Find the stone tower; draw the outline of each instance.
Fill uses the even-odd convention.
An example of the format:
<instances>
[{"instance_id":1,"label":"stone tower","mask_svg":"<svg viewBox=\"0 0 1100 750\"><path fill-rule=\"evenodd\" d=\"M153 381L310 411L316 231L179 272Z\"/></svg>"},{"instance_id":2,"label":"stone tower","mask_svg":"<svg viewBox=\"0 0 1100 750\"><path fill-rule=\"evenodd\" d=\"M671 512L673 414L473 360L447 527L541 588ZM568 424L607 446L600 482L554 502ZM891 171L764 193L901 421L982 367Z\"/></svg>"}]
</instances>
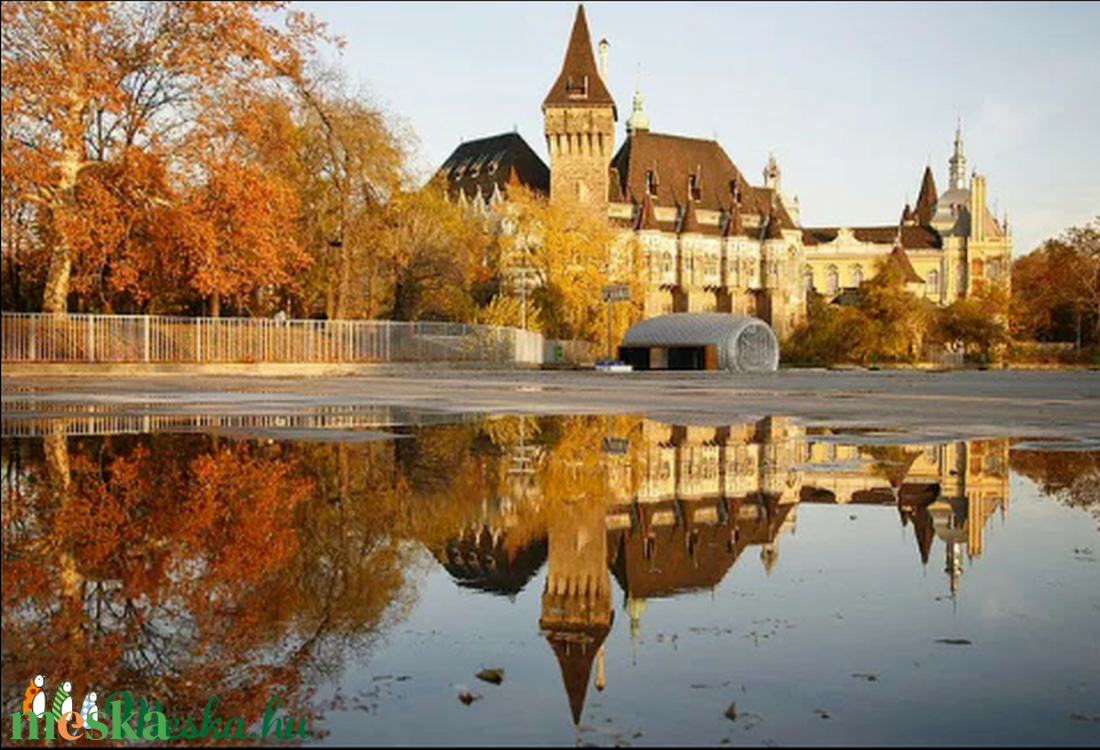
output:
<instances>
[{"instance_id":1,"label":"stone tower","mask_svg":"<svg viewBox=\"0 0 1100 750\"><path fill-rule=\"evenodd\" d=\"M609 193L609 167L615 147L616 106L596 63L584 8L580 4L561 73L543 104L546 139L551 162L551 198L552 202L575 201L606 213Z\"/></svg>"}]
</instances>

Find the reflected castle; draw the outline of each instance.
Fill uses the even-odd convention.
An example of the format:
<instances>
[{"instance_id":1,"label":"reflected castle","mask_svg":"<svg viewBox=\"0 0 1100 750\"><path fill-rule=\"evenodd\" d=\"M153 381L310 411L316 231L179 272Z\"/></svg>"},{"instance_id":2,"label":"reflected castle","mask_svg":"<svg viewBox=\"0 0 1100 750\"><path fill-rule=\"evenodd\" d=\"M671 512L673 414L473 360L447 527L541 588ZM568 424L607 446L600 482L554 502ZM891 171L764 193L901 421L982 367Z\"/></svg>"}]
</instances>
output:
<instances>
[{"instance_id":1,"label":"reflected castle","mask_svg":"<svg viewBox=\"0 0 1100 750\"><path fill-rule=\"evenodd\" d=\"M209 665L250 675L231 696L243 716L264 710L259 701L271 684L288 690L321 682L344 665L350 649L366 646L408 614L418 594L412 571L426 548L460 587L490 596L517 597L546 569L538 626L559 664L574 723L579 723L590 687L606 687L603 647L619 618L637 639L649 601L716 589L741 559L776 571L785 535L796 530L799 505L895 508L900 524L913 530L920 563L944 570L945 588L958 595L965 559L981 557L989 518L1007 510L1010 441L922 442L898 433L809 429L781 417L740 425L675 426L636 417L507 418L410 428L407 413L295 417L296 442L282 442L270 418L165 422L160 429L192 434L130 434L140 427L96 413L29 425L9 424L5 434L3 456L5 673L33 668L49 653L49 671L99 675L106 682L153 685L168 703L199 711L209 687L226 678ZM385 426L412 439L354 443L354 430ZM205 682L159 684L161 668L182 675L202 670ZM284 663L272 666L272 654L288 654ZM63 647L43 650L63 634Z\"/></svg>"},{"instance_id":2,"label":"reflected castle","mask_svg":"<svg viewBox=\"0 0 1100 750\"><path fill-rule=\"evenodd\" d=\"M834 435L826 431L809 431L782 417L738 426L673 426L647 420L610 419L588 421L588 454L571 449L548 452L522 442L507 450L510 461L494 505L435 550L436 556L460 586L514 598L547 564L540 629L558 657L574 721L579 724L593 670L597 689L605 685L602 647L615 621L610 582L612 574L625 596L623 609L636 640L647 601L716 588L746 551L753 547L769 575L779 562L781 536L795 530L799 505L895 506L902 526L913 528L921 564L930 565L936 538L944 547L944 571L952 596L958 596L964 559L982 556L984 529L992 515L1007 512L1009 440L922 444L908 444L903 436L878 433Z\"/></svg>"}]
</instances>

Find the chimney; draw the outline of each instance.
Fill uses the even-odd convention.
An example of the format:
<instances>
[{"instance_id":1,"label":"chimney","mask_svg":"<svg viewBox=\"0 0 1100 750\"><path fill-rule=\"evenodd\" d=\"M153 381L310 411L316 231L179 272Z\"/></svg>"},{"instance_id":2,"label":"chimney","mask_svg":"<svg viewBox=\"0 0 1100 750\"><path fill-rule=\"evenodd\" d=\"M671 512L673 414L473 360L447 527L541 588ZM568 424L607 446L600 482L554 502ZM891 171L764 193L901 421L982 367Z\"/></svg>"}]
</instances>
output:
<instances>
[{"instance_id":1,"label":"chimney","mask_svg":"<svg viewBox=\"0 0 1100 750\"><path fill-rule=\"evenodd\" d=\"M606 85L608 83L609 67L609 60L610 44L606 38L599 43L599 53L600 75Z\"/></svg>"}]
</instances>

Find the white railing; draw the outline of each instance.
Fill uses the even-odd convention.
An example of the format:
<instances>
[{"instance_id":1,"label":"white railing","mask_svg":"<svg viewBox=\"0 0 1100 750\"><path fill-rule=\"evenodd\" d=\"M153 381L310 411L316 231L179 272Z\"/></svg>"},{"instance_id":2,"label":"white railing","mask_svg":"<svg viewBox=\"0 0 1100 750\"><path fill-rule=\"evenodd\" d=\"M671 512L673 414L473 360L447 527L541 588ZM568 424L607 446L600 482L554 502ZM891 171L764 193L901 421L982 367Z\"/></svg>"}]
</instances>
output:
<instances>
[{"instance_id":1,"label":"white railing","mask_svg":"<svg viewBox=\"0 0 1100 750\"><path fill-rule=\"evenodd\" d=\"M52 315L3 313L0 358L5 363L144 363L183 364L249 363L341 363L460 362L508 365L540 365L543 359L543 336L514 329L432 322L409 323L382 321L305 321L295 320L186 318L149 316Z\"/></svg>"}]
</instances>

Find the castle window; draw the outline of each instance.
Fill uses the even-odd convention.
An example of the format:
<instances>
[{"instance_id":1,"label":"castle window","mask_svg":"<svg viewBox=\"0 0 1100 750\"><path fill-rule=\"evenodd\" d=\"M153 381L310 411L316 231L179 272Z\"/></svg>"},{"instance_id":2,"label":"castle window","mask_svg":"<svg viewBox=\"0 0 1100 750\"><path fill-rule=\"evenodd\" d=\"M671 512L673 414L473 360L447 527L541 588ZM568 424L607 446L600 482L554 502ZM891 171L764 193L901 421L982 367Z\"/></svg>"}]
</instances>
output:
<instances>
[{"instance_id":1,"label":"castle window","mask_svg":"<svg viewBox=\"0 0 1100 750\"><path fill-rule=\"evenodd\" d=\"M840 292L840 286L839 273L837 268L834 266L828 269L827 276L827 294L830 296L834 296Z\"/></svg>"},{"instance_id":2,"label":"castle window","mask_svg":"<svg viewBox=\"0 0 1100 750\"><path fill-rule=\"evenodd\" d=\"M940 293L940 279L938 271L932 270L928 276L928 290L931 295L938 296Z\"/></svg>"},{"instance_id":3,"label":"castle window","mask_svg":"<svg viewBox=\"0 0 1100 750\"><path fill-rule=\"evenodd\" d=\"M864 273L862 267L857 265L852 268L852 283L854 288L858 288L864 283Z\"/></svg>"},{"instance_id":4,"label":"castle window","mask_svg":"<svg viewBox=\"0 0 1100 750\"><path fill-rule=\"evenodd\" d=\"M814 280L814 274L812 268L808 267L803 271L804 285L807 292L811 292L815 289Z\"/></svg>"},{"instance_id":5,"label":"castle window","mask_svg":"<svg viewBox=\"0 0 1100 750\"><path fill-rule=\"evenodd\" d=\"M653 197L657 196L658 185L655 172L651 170L646 172L646 191L649 196Z\"/></svg>"},{"instance_id":6,"label":"castle window","mask_svg":"<svg viewBox=\"0 0 1100 750\"><path fill-rule=\"evenodd\" d=\"M692 174L689 178L689 192L692 201L698 202L702 200L702 189L698 175Z\"/></svg>"},{"instance_id":7,"label":"castle window","mask_svg":"<svg viewBox=\"0 0 1100 750\"><path fill-rule=\"evenodd\" d=\"M588 95L588 77L584 76L582 80L578 81L570 76L566 83L566 92L569 97L573 99L585 99Z\"/></svg>"}]
</instances>

